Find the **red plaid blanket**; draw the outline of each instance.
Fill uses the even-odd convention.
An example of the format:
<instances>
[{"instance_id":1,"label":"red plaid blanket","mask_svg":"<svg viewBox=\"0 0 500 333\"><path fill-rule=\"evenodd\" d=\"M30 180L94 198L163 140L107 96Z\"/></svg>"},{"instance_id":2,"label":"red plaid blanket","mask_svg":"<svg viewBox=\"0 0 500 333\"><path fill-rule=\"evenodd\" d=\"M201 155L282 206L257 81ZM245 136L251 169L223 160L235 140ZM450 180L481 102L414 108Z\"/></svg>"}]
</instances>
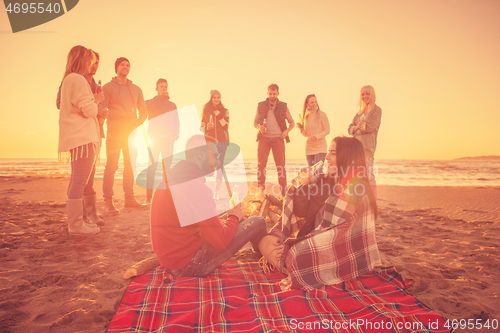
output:
<instances>
[{"instance_id":1,"label":"red plaid blanket","mask_svg":"<svg viewBox=\"0 0 500 333\"><path fill-rule=\"evenodd\" d=\"M313 331L349 332L449 332L443 327L445 319L436 313L429 310L402 290L410 282L401 280L398 273L391 269L368 273L350 281L309 291L296 290L282 291L277 284L284 276L279 273L266 276L257 263L241 262L228 262L205 278L173 278L161 267L132 280L107 332L288 332Z\"/></svg>"}]
</instances>

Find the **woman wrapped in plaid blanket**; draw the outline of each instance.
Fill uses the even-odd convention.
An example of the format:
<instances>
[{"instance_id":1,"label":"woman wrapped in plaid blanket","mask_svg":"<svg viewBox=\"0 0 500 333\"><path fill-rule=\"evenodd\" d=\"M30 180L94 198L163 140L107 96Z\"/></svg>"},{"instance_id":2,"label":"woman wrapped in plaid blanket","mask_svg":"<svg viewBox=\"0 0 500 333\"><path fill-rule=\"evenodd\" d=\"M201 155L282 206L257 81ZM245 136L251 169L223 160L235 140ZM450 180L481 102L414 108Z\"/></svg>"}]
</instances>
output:
<instances>
[{"instance_id":1,"label":"woman wrapped in plaid blanket","mask_svg":"<svg viewBox=\"0 0 500 333\"><path fill-rule=\"evenodd\" d=\"M281 284L283 289L299 289L310 290L352 279L366 273L381 264L380 257L376 241L375 226L377 207L373 192L368 180L363 145L358 139L347 137L336 137L331 143L326 158L328 166L326 174L318 177L311 177L310 182L296 189L292 186L285 197L282 219L258 245L267 262L289 276ZM303 224L299 223L302 217Z\"/></svg>"}]
</instances>

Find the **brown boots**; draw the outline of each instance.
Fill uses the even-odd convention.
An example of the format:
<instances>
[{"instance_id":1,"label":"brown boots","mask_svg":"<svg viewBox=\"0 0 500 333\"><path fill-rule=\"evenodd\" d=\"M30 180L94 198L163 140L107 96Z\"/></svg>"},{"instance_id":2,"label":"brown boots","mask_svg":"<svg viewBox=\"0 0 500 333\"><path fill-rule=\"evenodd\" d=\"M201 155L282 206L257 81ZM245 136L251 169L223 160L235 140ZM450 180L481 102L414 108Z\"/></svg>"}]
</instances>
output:
<instances>
[{"instance_id":1,"label":"brown boots","mask_svg":"<svg viewBox=\"0 0 500 333\"><path fill-rule=\"evenodd\" d=\"M85 221L90 224L95 224L99 226L103 226L105 223L103 219L97 214L96 199L96 194L92 194L94 195L84 195L83 198L83 203L84 221Z\"/></svg>"},{"instance_id":2,"label":"brown boots","mask_svg":"<svg viewBox=\"0 0 500 333\"><path fill-rule=\"evenodd\" d=\"M106 213L112 215L114 215L119 214L119 210L115 207L113 201L113 197L104 197Z\"/></svg>"},{"instance_id":3,"label":"brown boots","mask_svg":"<svg viewBox=\"0 0 500 333\"><path fill-rule=\"evenodd\" d=\"M126 196L125 199L124 207L126 208L147 209L150 207L149 206L144 204L139 203L134 196ZM113 202L113 197L106 197L104 198L105 202L106 212L112 215L119 214L120 212L115 206Z\"/></svg>"}]
</instances>

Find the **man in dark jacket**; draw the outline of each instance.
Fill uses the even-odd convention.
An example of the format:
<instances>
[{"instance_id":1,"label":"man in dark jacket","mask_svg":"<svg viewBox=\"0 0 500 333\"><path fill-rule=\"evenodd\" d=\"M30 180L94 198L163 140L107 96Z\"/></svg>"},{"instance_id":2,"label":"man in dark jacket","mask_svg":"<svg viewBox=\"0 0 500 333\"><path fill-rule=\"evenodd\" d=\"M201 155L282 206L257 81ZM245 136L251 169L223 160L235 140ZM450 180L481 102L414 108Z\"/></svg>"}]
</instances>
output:
<instances>
[{"instance_id":1,"label":"man in dark jacket","mask_svg":"<svg viewBox=\"0 0 500 333\"><path fill-rule=\"evenodd\" d=\"M266 169L268 159L270 151L272 150L278 176L278 179L281 190L283 196L286 190L285 149L285 141L289 143L288 133L294 128L294 123L286 103L278 100L279 88L276 84L271 84L268 88L268 97L265 101L258 103L257 113L254 122L254 127L259 131L257 136L258 146L258 185L263 190L265 189ZM290 125L287 127L286 122Z\"/></svg>"},{"instance_id":2,"label":"man in dark jacket","mask_svg":"<svg viewBox=\"0 0 500 333\"><path fill-rule=\"evenodd\" d=\"M158 159L161 152L164 167L169 169L172 161L173 150L175 141L179 138L179 119L176 104L171 101L168 91L168 83L166 79L160 78L156 84L156 90L158 94L153 98L145 102L148 112L148 131L147 135L150 146L150 162L152 167L148 168L146 186L147 184L147 195L145 203L150 205L153 195L153 190L155 186L155 176Z\"/></svg>"}]
</instances>

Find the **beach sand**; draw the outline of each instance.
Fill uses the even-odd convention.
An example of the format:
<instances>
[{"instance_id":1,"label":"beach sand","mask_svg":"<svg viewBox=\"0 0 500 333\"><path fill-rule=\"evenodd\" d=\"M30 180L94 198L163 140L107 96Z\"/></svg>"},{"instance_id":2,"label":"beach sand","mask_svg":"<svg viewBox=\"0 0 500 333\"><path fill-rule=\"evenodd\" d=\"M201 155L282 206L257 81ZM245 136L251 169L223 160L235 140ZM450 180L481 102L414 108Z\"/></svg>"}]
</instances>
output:
<instances>
[{"instance_id":1,"label":"beach sand","mask_svg":"<svg viewBox=\"0 0 500 333\"><path fill-rule=\"evenodd\" d=\"M106 223L99 234L91 236L68 236L65 218L65 194L69 178L0 177L0 218L1 222L0 261L0 332L105 332L130 281L122 278L124 271L133 264L153 255L150 244L148 210L122 209L124 200L120 181L115 182L116 206L123 211L119 216L104 216ZM384 265L396 267L403 277L415 281L406 291L431 309L451 319L500 320L500 282L497 278L500 268L499 248L500 240L500 188L482 187L414 187L378 186L379 217L377 224L377 238ZM96 179L97 198L102 198L102 179ZM135 189L139 201L144 199L145 189ZM98 209L103 212L103 202L99 199Z\"/></svg>"}]
</instances>

